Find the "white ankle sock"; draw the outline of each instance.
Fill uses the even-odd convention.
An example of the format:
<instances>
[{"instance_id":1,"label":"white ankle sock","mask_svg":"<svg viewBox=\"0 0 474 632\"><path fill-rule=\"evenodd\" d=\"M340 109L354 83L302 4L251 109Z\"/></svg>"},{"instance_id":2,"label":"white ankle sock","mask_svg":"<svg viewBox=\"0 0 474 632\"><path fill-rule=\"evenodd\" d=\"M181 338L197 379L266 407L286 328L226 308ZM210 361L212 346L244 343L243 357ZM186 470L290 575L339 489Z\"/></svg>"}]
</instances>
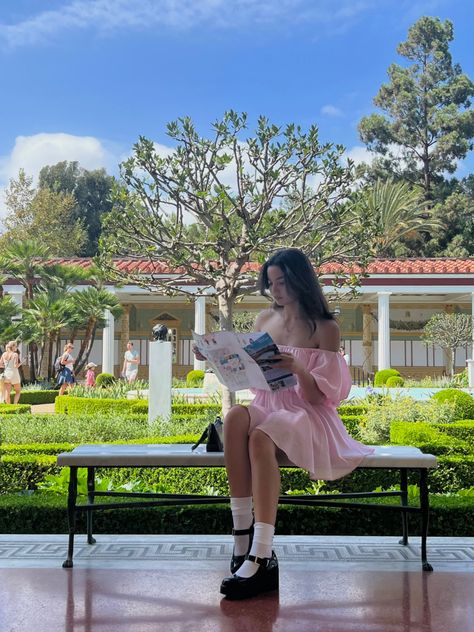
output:
<instances>
[{"instance_id":1,"label":"white ankle sock","mask_svg":"<svg viewBox=\"0 0 474 632\"><path fill-rule=\"evenodd\" d=\"M272 554L272 548L275 526L266 523L258 522L254 526L254 533L252 546L250 552L250 554L260 558L270 558ZM260 565L249 560L245 560L243 564L239 569L236 574L241 577L247 578L253 576L257 571Z\"/></svg>"},{"instance_id":2,"label":"white ankle sock","mask_svg":"<svg viewBox=\"0 0 474 632\"><path fill-rule=\"evenodd\" d=\"M247 529L253 524L252 503L252 497L241 497L239 498L233 497L230 499L230 503L233 520L233 526L235 530ZM239 536L234 536L234 555L247 555L249 543L249 535L241 535Z\"/></svg>"}]
</instances>

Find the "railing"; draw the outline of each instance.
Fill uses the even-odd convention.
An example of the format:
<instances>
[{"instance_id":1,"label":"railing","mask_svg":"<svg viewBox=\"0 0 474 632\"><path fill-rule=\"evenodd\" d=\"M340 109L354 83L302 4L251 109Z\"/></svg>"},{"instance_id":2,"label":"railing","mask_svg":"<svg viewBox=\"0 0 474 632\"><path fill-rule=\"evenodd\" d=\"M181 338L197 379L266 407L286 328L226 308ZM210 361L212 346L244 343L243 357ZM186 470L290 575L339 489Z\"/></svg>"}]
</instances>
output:
<instances>
[{"instance_id":1,"label":"railing","mask_svg":"<svg viewBox=\"0 0 474 632\"><path fill-rule=\"evenodd\" d=\"M360 367L356 367L352 366L350 369L353 384L357 386L368 386L373 384L374 373L368 373Z\"/></svg>"}]
</instances>

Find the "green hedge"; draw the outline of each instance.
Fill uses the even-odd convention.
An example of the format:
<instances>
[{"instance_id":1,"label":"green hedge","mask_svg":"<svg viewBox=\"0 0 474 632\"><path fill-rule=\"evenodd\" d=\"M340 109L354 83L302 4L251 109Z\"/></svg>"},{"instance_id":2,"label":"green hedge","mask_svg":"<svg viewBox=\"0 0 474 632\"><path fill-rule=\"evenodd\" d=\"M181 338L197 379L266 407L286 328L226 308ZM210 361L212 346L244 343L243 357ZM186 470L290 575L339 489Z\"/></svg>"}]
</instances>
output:
<instances>
[{"instance_id":1,"label":"green hedge","mask_svg":"<svg viewBox=\"0 0 474 632\"><path fill-rule=\"evenodd\" d=\"M368 405L355 405L345 404L338 407L337 410L338 414L341 416L365 415L368 410Z\"/></svg>"},{"instance_id":2,"label":"green hedge","mask_svg":"<svg viewBox=\"0 0 474 632\"><path fill-rule=\"evenodd\" d=\"M204 488L211 487L223 493L227 493L227 479L223 468L105 468L99 471L99 476L109 478L118 483L125 483L136 478L147 484L159 484L164 486L172 493L203 493ZM29 489L36 489L39 482L44 480L46 474L59 474L60 469L56 464L56 457L52 449L47 453L25 453L5 450L1 460L0 475L0 494ZM465 455L447 454L438 456L438 468L430 471L429 482L431 492L441 493L454 492L464 488L474 487L474 455ZM348 476L338 480L325 483L325 491L353 492L372 490L378 487L387 488L400 483L398 470L374 469L358 469ZM300 469L282 469L282 488L284 492L291 490L304 490L312 485L307 473ZM409 471L409 484L419 484L418 471ZM186 443L189 437L170 438L170 443L179 440ZM133 443L153 442L148 438ZM163 443L161 438L155 442Z\"/></svg>"},{"instance_id":3,"label":"green hedge","mask_svg":"<svg viewBox=\"0 0 474 632\"><path fill-rule=\"evenodd\" d=\"M466 441L470 442L474 449L474 420L463 420L447 424L446 423L432 424L434 428L450 436Z\"/></svg>"},{"instance_id":4,"label":"green hedge","mask_svg":"<svg viewBox=\"0 0 474 632\"><path fill-rule=\"evenodd\" d=\"M200 534L229 534L232 527L228 504L203 506L118 509L111 511L99 511L94 514L94 534L181 534L185 535ZM401 517L392 511L360 511L344 509L280 506L277 517L276 530L277 535L354 535L393 536L396 542L401 534ZM0 533L31 533L64 534L64 545L67 546L67 514L65 497L35 493L31 495L15 495L11 494L0 496ZM429 535L435 537L473 537L474 505L472 498L443 497L431 496L431 506ZM77 524L78 542L85 542L85 515L80 515ZM410 515L409 534L417 536L420 530L419 519Z\"/></svg>"},{"instance_id":5,"label":"green hedge","mask_svg":"<svg viewBox=\"0 0 474 632\"><path fill-rule=\"evenodd\" d=\"M35 391L21 391L19 403L22 404L29 404L33 405L53 403L58 395L58 390L39 390Z\"/></svg>"},{"instance_id":6,"label":"green hedge","mask_svg":"<svg viewBox=\"0 0 474 632\"><path fill-rule=\"evenodd\" d=\"M358 440L362 439L361 438L360 433L360 428L364 420L363 416L353 414L355 415L340 415L343 423L348 433L354 438Z\"/></svg>"},{"instance_id":7,"label":"green hedge","mask_svg":"<svg viewBox=\"0 0 474 632\"><path fill-rule=\"evenodd\" d=\"M473 446L468 442L449 435L441 431L433 425L425 422L407 422L399 421L391 423L390 430L390 439L391 443L401 445L410 445L418 447L423 451L437 455L446 454L472 454L473 450ZM438 427L443 424L437 424Z\"/></svg>"},{"instance_id":8,"label":"green hedge","mask_svg":"<svg viewBox=\"0 0 474 632\"><path fill-rule=\"evenodd\" d=\"M122 414L128 411L132 412L133 405L136 403L135 400L104 398L91 398L75 397L71 395L63 395L57 397L55 401L55 412L69 415L80 414L93 414L104 411L111 412L116 411Z\"/></svg>"},{"instance_id":9,"label":"green hedge","mask_svg":"<svg viewBox=\"0 0 474 632\"><path fill-rule=\"evenodd\" d=\"M31 413L31 405L23 404L5 404L1 403L0 406L0 415L24 414Z\"/></svg>"},{"instance_id":10,"label":"green hedge","mask_svg":"<svg viewBox=\"0 0 474 632\"><path fill-rule=\"evenodd\" d=\"M123 413L127 411L134 414L147 414L148 410L148 402L144 400L112 399L113 398L95 398L77 397L70 395L56 396L55 405L55 413L71 414L92 414L104 411L110 412L115 411ZM187 414L201 416L207 413L211 413L217 415L221 413L221 405L212 403L208 404L195 404L182 403L178 404L172 404L172 413L182 415Z\"/></svg>"}]
</instances>

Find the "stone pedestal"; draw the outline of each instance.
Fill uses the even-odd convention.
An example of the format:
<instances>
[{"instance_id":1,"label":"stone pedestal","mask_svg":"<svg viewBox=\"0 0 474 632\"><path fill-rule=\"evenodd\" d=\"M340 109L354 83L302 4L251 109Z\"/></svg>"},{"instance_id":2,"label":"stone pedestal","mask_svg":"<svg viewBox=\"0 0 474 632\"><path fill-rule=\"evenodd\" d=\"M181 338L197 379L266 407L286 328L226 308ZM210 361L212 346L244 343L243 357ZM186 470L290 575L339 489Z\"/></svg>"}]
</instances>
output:
<instances>
[{"instance_id":1,"label":"stone pedestal","mask_svg":"<svg viewBox=\"0 0 474 632\"><path fill-rule=\"evenodd\" d=\"M164 421L169 421L171 414L172 360L172 343L165 341L153 341L149 343L149 364L148 419L149 425L159 417Z\"/></svg>"}]
</instances>

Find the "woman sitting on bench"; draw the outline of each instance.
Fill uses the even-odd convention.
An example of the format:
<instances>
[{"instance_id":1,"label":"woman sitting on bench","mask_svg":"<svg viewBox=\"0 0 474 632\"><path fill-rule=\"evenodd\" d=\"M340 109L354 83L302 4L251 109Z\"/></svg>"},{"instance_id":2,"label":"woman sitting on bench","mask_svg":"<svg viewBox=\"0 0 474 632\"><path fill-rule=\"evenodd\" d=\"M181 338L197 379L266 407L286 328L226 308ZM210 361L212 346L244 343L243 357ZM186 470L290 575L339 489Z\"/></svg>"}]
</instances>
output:
<instances>
[{"instance_id":1,"label":"woman sitting on bench","mask_svg":"<svg viewBox=\"0 0 474 632\"><path fill-rule=\"evenodd\" d=\"M329 308L309 259L298 249L285 249L276 252L262 267L260 278L261 294L273 297L273 305L260 313L256 320L256 331L267 331L279 347L278 366L296 375L298 385L273 392L258 389L252 403L247 407L240 405L232 407L224 421L224 454L231 495L231 507L233 519L234 550L231 562L231 576L222 581L220 592L230 599L241 599L255 596L263 592L279 589L278 561L272 547L280 487L280 473L276 455L282 450L293 464L308 471L312 479L335 480L354 470L373 449L358 442L349 436L335 408L348 396L351 385L349 369L340 352L340 332L338 324ZM206 359L197 352L198 359Z\"/></svg>"}]
</instances>

